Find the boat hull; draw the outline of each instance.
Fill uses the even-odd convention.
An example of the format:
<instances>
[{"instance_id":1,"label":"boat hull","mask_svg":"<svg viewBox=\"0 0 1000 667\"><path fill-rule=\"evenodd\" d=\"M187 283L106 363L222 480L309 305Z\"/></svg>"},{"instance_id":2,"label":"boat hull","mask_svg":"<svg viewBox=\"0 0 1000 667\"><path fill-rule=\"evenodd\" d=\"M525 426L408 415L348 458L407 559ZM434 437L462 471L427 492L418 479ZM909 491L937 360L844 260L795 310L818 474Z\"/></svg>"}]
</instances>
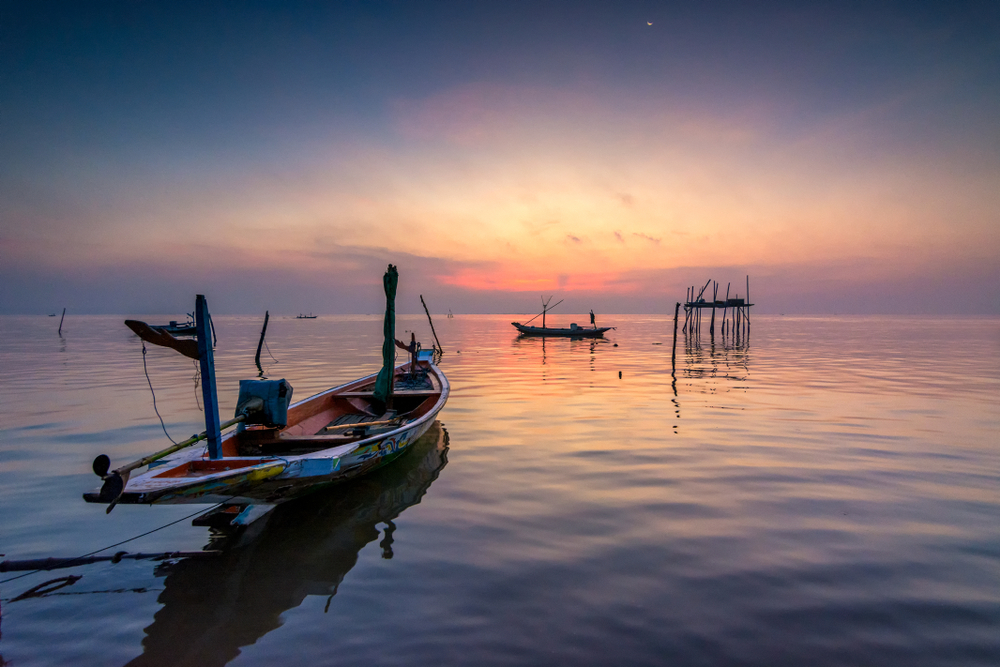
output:
<instances>
[{"instance_id":1,"label":"boat hull","mask_svg":"<svg viewBox=\"0 0 1000 667\"><path fill-rule=\"evenodd\" d=\"M605 332L613 328L612 327L590 328L551 328L527 326L513 321L512 324L522 335L529 336L535 336L585 338L592 338L603 337Z\"/></svg>"},{"instance_id":2,"label":"boat hull","mask_svg":"<svg viewBox=\"0 0 1000 667\"><path fill-rule=\"evenodd\" d=\"M218 503L245 504L277 504L368 473L396 459L429 429L447 400L450 390L447 380L434 364L426 361L422 365L433 375L435 391L428 393L412 412L413 418L397 427L344 443L349 436L307 433L314 429L322 430L322 425L329 417L322 407L358 400L365 392L353 391L374 381L375 375L322 392L289 407L289 425L284 432L270 431L230 432L223 437L222 450L230 454L214 460L208 459L205 450L183 450L128 481L118 502L122 504L195 504ZM246 441L251 435L265 444L254 455L241 455L249 446ZM400 403L420 401L424 393L395 393L395 400ZM83 495L88 502L105 502L97 491ZM396 369L398 374L405 376L405 365ZM293 453L305 449L306 453Z\"/></svg>"}]
</instances>

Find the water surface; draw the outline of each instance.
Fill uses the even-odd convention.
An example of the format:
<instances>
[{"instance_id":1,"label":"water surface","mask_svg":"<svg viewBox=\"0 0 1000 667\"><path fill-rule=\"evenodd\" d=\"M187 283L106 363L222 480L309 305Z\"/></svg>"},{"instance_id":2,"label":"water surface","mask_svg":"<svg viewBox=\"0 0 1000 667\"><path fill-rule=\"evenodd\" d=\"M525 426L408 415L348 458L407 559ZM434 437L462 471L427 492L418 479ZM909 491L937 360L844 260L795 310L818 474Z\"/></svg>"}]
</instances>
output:
<instances>
[{"instance_id":1,"label":"water surface","mask_svg":"<svg viewBox=\"0 0 1000 667\"><path fill-rule=\"evenodd\" d=\"M628 664L633 665L1000 665L1000 319L990 318L755 317L749 341L708 337L678 340L675 374L671 374L671 317L600 316L599 322L619 326L603 341L518 338L505 316L459 316L435 320L453 393L436 427L412 454L367 479L276 511L219 560L104 563L10 579L18 573L0 574L0 659L14 665ZM0 317L0 552L17 559L84 554L177 522L106 552L199 550L212 542L208 529L190 526L191 507L120 506L109 515L80 496L98 484L89 462L103 451L118 464L167 446L145 376L140 342L114 317L67 317L60 339L52 317ZM265 359L268 377L289 379L297 399L374 371L380 362L380 317L323 316L316 320L271 319ZM158 347L145 358L165 428L177 440L203 429L193 362ZM232 412L239 378L251 377L260 318L217 317L217 361L223 418ZM72 574L83 578L48 595L13 600L34 585ZM425 317L401 316L396 327L430 343Z\"/></svg>"}]
</instances>

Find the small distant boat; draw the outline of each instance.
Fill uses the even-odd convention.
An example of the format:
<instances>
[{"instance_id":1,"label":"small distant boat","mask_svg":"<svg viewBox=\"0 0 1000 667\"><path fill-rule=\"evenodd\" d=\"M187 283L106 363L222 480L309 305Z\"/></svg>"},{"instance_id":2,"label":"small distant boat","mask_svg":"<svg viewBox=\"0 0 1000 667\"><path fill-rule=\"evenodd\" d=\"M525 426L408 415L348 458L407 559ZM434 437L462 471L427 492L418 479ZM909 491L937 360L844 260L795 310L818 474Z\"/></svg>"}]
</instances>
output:
<instances>
[{"instance_id":1,"label":"small distant boat","mask_svg":"<svg viewBox=\"0 0 1000 667\"><path fill-rule=\"evenodd\" d=\"M511 323L521 334L528 336L550 336L573 337L584 337L593 338L602 337L606 331L613 329L613 327L590 328L580 327L576 324L572 323L569 328L557 328L528 326L516 322Z\"/></svg>"},{"instance_id":2,"label":"small distant boat","mask_svg":"<svg viewBox=\"0 0 1000 667\"><path fill-rule=\"evenodd\" d=\"M50 317L54 317L57 315L54 313L47 315Z\"/></svg>"},{"instance_id":3,"label":"small distant boat","mask_svg":"<svg viewBox=\"0 0 1000 667\"><path fill-rule=\"evenodd\" d=\"M314 315L310 313L310 314L306 315L302 314L297 315L295 319L315 319L319 316Z\"/></svg>"},{"instance_id":4,"label":"small distant boat","mask_svg":"<svg viewBox=\"0 0 1000 667\"><path fill-rule=\"evenodd\" d=\"M188 322L180 323L177 321L170 321L168 325L150 325L154 328L174 336L195 336L197 332L196 326L194 322L189 320Z\"/></svg>"},{"instance_id":5,"label":"small distant boat","mask_svg":"<svg viewBox=\"0 0 1000 667\"><path fill-rule=\"evenodd\" d=\"M615 327L596 327L596 323L592 328L581 327L572 322L569 328L552 328L544 326L547 312L560 304L563 300L550 307L551 296L547 301L543 301L543 311L528 321L529 323L540 315L542 319L542 326L529 326L528 323L523 324L516 322L511 323L522 335L531 336L574 337L581 337L594 338L603 337L604 333ZM591 310L591 321L594 322L594 314Z\"/></svg>"}]
</instances>

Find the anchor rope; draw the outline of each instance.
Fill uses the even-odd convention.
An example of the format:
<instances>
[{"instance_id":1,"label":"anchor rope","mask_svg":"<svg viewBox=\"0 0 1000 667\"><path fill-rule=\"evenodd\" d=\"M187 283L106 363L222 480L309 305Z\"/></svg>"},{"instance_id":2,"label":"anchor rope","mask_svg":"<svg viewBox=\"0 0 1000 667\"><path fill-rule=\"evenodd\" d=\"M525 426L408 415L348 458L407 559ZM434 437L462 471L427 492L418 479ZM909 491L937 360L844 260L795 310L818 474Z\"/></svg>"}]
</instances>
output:
<instances>
[{"instance_id":1,"label":"anchor rope","mask_svg":"<svg viewBox=\"0 0 1000 667\"><path fill-rule=\"evenodd\" d=\"M82 559L135 540L189 519L197 515L211 511L226 504L235 497L235 495L219 503L207 511L203 508L191 514L163 525L159 527L135 536L82 555L76 557L66 562L71 562ZM0 584L4 584L29 575L44 571L39 569L6 579L0 580Z\"/></svg>"},{"instance_id":2,"label":"anchor rope","mask_svg":"<svg viewBox=\"0 0 1000 667\"><path fill-rule=\"evenodd\" d=\"M264 346L267 351L269 356L277 363L280 363L273 355L269 349L269 348L265 339L264 342Z\"/></svg>"}]
</instances>

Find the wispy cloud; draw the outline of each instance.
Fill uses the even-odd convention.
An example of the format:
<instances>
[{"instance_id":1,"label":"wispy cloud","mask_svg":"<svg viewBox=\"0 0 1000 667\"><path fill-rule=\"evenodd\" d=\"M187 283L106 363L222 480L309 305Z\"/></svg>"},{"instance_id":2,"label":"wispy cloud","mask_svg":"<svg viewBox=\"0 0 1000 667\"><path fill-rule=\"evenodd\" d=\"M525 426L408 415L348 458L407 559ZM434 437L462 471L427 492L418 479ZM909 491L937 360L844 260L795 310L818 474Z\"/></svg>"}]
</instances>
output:
<instances>
[{"instance_id":1,"label":"wispy cloud","mask_svg":"<svg viewBox=\"0 0 1000 667\"><path fill-rule=\"evenodd\" d=\"M646 234L635 232L631 235L637 237L653 244L659 245L662 239L658 238L655 238Z\"/></svg>"}]
</instances>

